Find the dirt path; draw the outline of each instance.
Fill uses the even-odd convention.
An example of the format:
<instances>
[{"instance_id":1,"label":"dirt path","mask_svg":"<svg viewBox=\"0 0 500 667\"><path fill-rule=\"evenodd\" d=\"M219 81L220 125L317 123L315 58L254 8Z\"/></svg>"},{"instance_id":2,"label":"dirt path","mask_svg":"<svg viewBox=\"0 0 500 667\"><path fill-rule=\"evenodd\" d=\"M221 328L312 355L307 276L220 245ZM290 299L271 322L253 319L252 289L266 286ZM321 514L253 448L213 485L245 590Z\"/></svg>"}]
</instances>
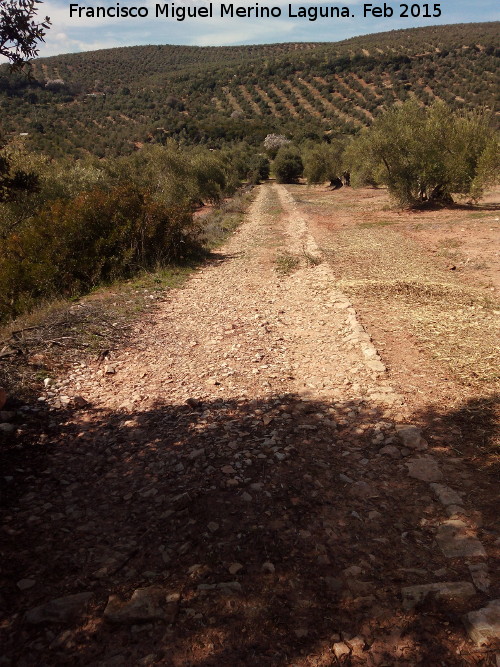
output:
<instances>
[{"instance_id":1,"label":"dirt path","mask_svg":"<svg viewBox=\"0 0 500 667\"><path fill-rule=\"evenodd\" d=\"M323 259L291 195L281 185L261 186L246 221L213 263L195 275L182 290L172 291L156 312L140 323L129 346L100 364L79 367L47 391L48 403L81 397L63 425L53 423L43 438L44 450L9 483L16 489L4 519L6 540L4 550L5 664L180 665L204 666L421 665L495 664L492 651L477 652L467 637L461 615L485 606L497 590L490 584L487 564L495 545L492 533L477 538L477 517L467 501L472 478L451 449L431 445L432 429L406 428L409 413L400 389L394 385L347 297L336 289L333 271ZM301 262L289 273L276 271L287 252Z\"/></svg>"},{"instance_id":2,"label":"dirt path","mask_svg":"<svg viewBox=\"0 0 500 667\"><path fill-rule=\"evenodd\" d=\"M393 210L385 190L344 188L332 194L320 186L305 187L286 186L308 218L309 227L333 271L338 285L353 300L359 317L368 329L391 372L391 380L397 384L415 413L426 410L430 404L455 410L469 399L498 394L499 368L500 307L496 285L500 264L498 257L500 230L497 201L500 191L493 191L481 206L414 212ZM456 242L460 249L450 255L450 249L440 246L444 233L451 247Z\"/></svg>"}]
</instances>

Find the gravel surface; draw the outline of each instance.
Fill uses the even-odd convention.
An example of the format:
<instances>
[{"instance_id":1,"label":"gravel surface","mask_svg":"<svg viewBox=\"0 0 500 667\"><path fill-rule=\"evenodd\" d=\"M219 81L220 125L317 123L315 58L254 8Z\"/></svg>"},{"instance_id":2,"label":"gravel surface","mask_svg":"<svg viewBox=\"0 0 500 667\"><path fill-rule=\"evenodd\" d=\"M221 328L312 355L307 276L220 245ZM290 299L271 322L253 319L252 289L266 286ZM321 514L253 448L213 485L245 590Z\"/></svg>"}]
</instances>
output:
<instances>
[{"instance_id":1,"label":"gravel surface","mask_svg":"<svg viewBox=\"0 0 500 667\"><path fill-rule=\"evenodd\" d=\"M449 451L431 446L427 431L408 423L408 411L401 390L394 385L348 298L335 287L335 281L291 195L280 185L261 186L244 223L212 262L136 324L130 343L92 365L75 364L73 372L46 385L43 403L67 407L67 419L44 434L44 451L6 481L20 492L11 494L3 519L3 665L180 665L204 666L435 665L494 664L494 630L479 648L477 621L493 594L487 551L477 536L478 524L466 498L467 473ZM297 259L289 273L277 270L283 251ZM488 606L489 619L499 606Z\"/></svg>"}]
</instances>

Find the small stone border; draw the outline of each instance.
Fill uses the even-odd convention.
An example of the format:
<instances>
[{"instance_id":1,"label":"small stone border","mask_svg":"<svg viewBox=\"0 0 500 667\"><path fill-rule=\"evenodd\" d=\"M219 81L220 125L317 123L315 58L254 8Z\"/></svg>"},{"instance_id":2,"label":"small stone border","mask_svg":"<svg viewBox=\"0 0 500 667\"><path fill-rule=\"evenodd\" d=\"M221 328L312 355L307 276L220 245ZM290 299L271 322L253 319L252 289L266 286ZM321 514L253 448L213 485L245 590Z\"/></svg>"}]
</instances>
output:
<instances>
[{"instance_id":1,"label":"small stone border","mask_svg":"<svg viewBox=\"0 0 500 667\"><path fill-rule=\"evenodd\" d=\"M468 567L472 581L442 582L402 587L403 608L410 610L432 592L437 599L468 599L476 595L476 590L488 594L490 587L490 579L486 552L483 545L477 537L477 525L464 508L461 494L443 483L443 473L436 459L429 454L416 454L429 448L418 426L404 424L394 427L406 450L414 450L415 455L405 461L409 476L428 484L437 500L444 508L448 516L438 527L435 542L446 558L463 558ZM367 370L377 375L388 372L370 337L360 322L352 303L344 293L336 290L333 300L334 308L345 311L348 325L351 333L344 339L354 345L359 345ZM500 598L489 602L486 606L463 615L463 621L470 639L478 648L495 640L500 640ZM301 237L309 250L322 259L322 253L307 228L307 221L301 216L297 216L301 231ZM288 204L295 208L293 197L287 190L279 189ZM404 400L398 394L382 395L381 400L390 398L389 402ZM370 397L376 399L376 394Z\"/></svg>"},{"instance_id":2,"label":"small stone border","mask_svg":"<svg viewBox=\"0 0 500 667\"><path fill-rule=\"evenodd\" d=\"M438 501L443 507L449 517L439 524L436 535L436 544L446 558L463 558L468 567L472 581L439 582L402 588L403 608L412 609L431 592L439 599L457 599L465 600L474 596L477 590L487 595L490 588L490 580L486 552L483 545L477 537L477 525L464 508L461 493L442 483L443 474L436 459L428 454L416 454L405 462L410 477L427 483ZM479 647L492 641L500 639L500 600L491 600L487 606L465 614L463 620L470 639ZM405 447L417 451L425 451L428 446L421 433L420 429L415 426L397 426L396 429Z\"/></svg>"}]
</instances>

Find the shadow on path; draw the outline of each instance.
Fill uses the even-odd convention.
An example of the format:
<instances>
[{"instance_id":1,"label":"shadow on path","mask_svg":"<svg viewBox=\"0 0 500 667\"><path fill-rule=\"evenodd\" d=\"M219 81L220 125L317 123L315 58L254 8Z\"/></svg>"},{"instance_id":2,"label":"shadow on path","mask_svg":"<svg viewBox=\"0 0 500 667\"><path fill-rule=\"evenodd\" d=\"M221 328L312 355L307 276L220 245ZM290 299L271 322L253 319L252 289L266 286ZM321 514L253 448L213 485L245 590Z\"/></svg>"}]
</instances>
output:
<instances>
[{"instance_id":1,"label":"shadow on path","mask_svg":"<svg viewBox=\"0 0 500 667\"><path fill-rule=\"evenodd\" d=\"M380 664L403 665L468 665L460 651L469 651L460 619L462 612L481 606L487 598L480 593L465 604L428 602L415 612L401 609L401 586L437 581L436 571L445 568L440 580L458 581L470 578L464 563L445 560L434 545L435 524L443 518L443 508L432 499L428 486L407 477L401 445L380 407L359 401L322 403L289 394L258 400L219 400L189 405L159 404L147 411L106 413L90 405L73 412L53 411L43 434L29 445L18 444L4 452L5 495L2 585L4 665L181 665L204 666ZM483 448L494 436L493 404L478 402L444 414L433 408L421 417L423 429L447 471L457 453L456 441L449 442L450 431L467 419L473 432L480 428ZM181 597L170 620L114 625L102 619L109 594L128 600L135 589L156 585ZM69 624L30 626L23 620L24 612L51 599L86 591L93 594L86 616ZM378 453L381 447L393 443L393 457ZM490 654L482 654L473 664L490 664ZM16 584L23 579L35 582L21 592Z\"/></svg>"}]
</instances>

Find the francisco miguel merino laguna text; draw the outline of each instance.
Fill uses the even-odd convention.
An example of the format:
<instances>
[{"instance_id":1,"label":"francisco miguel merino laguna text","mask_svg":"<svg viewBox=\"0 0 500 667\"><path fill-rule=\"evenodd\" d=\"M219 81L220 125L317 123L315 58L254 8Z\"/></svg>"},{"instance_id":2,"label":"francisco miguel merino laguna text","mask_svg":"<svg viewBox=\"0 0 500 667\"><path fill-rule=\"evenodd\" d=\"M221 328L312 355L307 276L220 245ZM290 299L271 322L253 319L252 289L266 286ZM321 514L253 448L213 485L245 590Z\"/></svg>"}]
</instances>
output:
<instances>
[{"instance_id":1,"label":"francisco miguel merino laguna text","mask_svg":"<svg viewBox=\"0 0 500 667\"><path fill-rule=\"evenodd\" d=\"M83 6L73 2L69 6L70 17L101 18L149 18L149 9L144 6L122 6L118 3L112 6ZM155 18L167 18L183 21L187 18L213 18L214 14L213 6L211 2L204 6L195 6L177 5L173 2L155 5ZM255 5L243 6L220 3L219 8L219 18L277 18L282 16L282 9L277 6L260 6L257 2ZM293 6L289 3L287 17L292 18L306 18L310 21L315 21L319 18L349 18L353 16L347 6Z\"/></svg>"}]
</instances>

